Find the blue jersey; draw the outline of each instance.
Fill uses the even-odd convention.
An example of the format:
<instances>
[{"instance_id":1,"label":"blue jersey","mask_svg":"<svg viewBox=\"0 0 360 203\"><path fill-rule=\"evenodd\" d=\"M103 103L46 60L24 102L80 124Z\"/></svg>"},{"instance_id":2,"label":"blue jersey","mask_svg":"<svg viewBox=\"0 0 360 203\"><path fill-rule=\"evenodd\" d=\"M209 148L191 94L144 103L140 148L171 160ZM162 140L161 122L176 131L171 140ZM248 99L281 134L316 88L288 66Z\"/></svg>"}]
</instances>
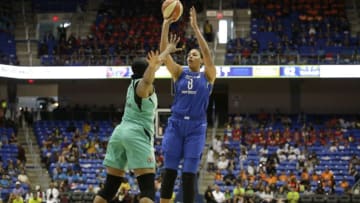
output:
<instances>
[{"instance_id":1,"label":"blue jersey","mask_svg":"<svg viewBox=\"0 0 360 203\"><path fill-rule=\"evenodd\" d=\"M206 114L209 101L209 97L212 91L213 84L209 83L206 77L204 72L192 72L188 70L183 70L183 71L177 80L174 85L175 95L174 101L171 109L174 116L181 116L188 117L192 120L206 120Z\"/></svg>"}]
</instances>

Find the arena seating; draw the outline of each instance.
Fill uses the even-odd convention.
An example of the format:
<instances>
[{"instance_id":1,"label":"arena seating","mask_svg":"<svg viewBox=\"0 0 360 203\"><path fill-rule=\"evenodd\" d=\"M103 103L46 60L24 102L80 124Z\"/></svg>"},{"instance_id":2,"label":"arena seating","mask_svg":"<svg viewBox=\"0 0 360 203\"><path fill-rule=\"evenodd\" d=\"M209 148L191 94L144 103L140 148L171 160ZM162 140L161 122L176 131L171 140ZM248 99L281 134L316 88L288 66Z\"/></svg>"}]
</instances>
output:
<instances>
[{"instance_id":1,"label":"arena seating","mask_svg":"<svg viewBox=\"0 0 360 203\"><path fill-rule=\"evenodd\" d=\"M16 53L16 48L14 36L14 28L15 24L14 20L14 14L11 7L5 3L0 6L0 63L3 64L17 65L18 63Z\"/></svg>"},{"instance_id":2,"label":"arena seating","mask_svg":"<svg viewBox=\"0 0 360 203\"><path fill-rule=\"evenodd\" d=\"M18 148L15 143L11 142L12 136L15 130L11 128L0 128L1 145L0 150L0 164L1 172L0 183L1 191L0 198L4 200L7 199L15 187L15 183L18 181L17 177L20 173L20 168L19 163L17 158L18 156ZM29 187L25 184L21 184L25 191L29 191Z\"/></svg>"},{"instance_id":3,"label":"arena seating","mask_svg":"<svg viewBox=\"0 0 360 203\"><path fill-rule=\"evenodd\" d=\"M354 58L354 54L358 53L357 45L359 41L358 37L351 36L349 21L346 16L344 1L340 0L293 1L285 0L276 2L269 0L262 1L258 0L254 0L249 2L252 14L251 19L251 31L249 38L239 38L230 40L227 44L227 52L225 58L225 64L327 64L346 64L359 63Z\"/></svg>"},{"instance_id":4,"label":"arena seating","mask_svg":"<svg viewBox=\"0 0 360 203\"><path fill-rule=\"evenodd\" d=\"M71 12L76 12L78 7L78 6L83 7L87 2L87 0L54 0L50 1L44 0L32 0L33 10L37 12L38 13L59 12L64 12L62 13Z\"/></svg>"},{"instance_id":5,"label":"arena seating","mask_svg":"<svg viewBox=\"0 0 360 203\"><path fill-rule=\"evenodd\" d=\"M43 65L70 65L74 66L103 65L129 65L135 56L144 56L150 50L158 49L158 44L160 40L161 20L161 16L157 9L160 8L159 1L143 1L144 6L136 10L126 8L131 5L130 3L125 5L114 2L110 4L106 4L99 10L93 25L90 28L90 34L86 36L77 36L70 34L66 40L59 41L50 33L43 33L44 38L39 41L39 56ZM187 51L198 45L190 43L190 39L184 38L185 34L185 28L187 24L187 14L184 13L183 17L175 24L170 29L181 37L181 41L178 46L182 47ZM181 64L185 64L185 52L180 52L173 55L174 59ZM115 14L108 10L119 11ZM185 0L184 7L187 5Z\"/></svg>"},{"instance_id":6,"label":"arena seating","mask_svg":"<svg viewBox=\"0 0 360 203\"><path fill-rule=\"evenodd\" d=\"M89 122L81 121L39 121L34 124L34 131L41 149L43 159L48 165L49 173L54 181L59 182L66 180L69 181L70 188L73 193L67 194L69 199L74 198L81 199L78 201L85 201L85 198L90 195L73 195L77 192L85 192L89 185L97 187L102 183L104 183L106 175L105 168L102 163L105 153L105 146L110 136L113 129L111 122L107 121L93 121ZM139 193L138 187L135 182L135 179L132 173L127 173L126 176L132 189L130 194L135 195ZM69 153L69 145L76 145L79 150L79 158L72 161L67 160L71 155L71 149ZM95 132L91 130L88 132L83 132L85 122L92 126L98 126L98 131ZM101 144L95 153L89 153L89 148L93 145L94 141ZM65 153L66 161L59 163L58 158L64 151ZM160 148L159 141L155 141L156 154L159 154ZM175 193L179 188L179 180L176 180ZM157 170L157 177L160 176L161 170ZM159 198L159 191L157 191L157 198Z\"/></svg>"},{"instance_id":7,"label":"arena seating","mask_svg":"<svg viewBox=\"0 0 360 203\"><path fill-rule=\"evenodd\" d=\"M235 149L239 156L235 158L235 164L232 173L237 177L243 171L247 171L247 167L253 162L256 167L266 163L260 162L261 156L261 150L265 146L258 141L252 141L258 136L262 137L267 146L267 158L270 159L271 155L276 154L282 145L286 144L309 154L314 153L312 156L316 156L317 161L312 172L319 175L328 169L332 172L334 179L334 184L332 187L322 182L322 186L327 196L317 194L317 190L319 186L319 182L315 181L309 181L310 188L315 194L311 196L303 195L300 190L301 202L330 202L334 199L338 202L350 202L348 192L341 185L342 181L346 181L350 189L360 177L352 175L349 166L353 164L352 159L360 155L359 143L360 141L360 129L355 127L344 127L330 115L324 115L320 116L314 115L309 115L306 119L306 125L298 120L297 116L288 116L292 119L290 130L291 134L285 136L285 132L289 125L282 124L279 120L273 121L267 120L266 123L260 124L255 131L247 131L245 126L241 128L242 133L239 141L232 140L232 138L227 138L227 130L224 131L224 145L228 150ZM276 177L286 173L287 177L294 175L296 179L300 183L302 171L299 170L299 164L298 159L292 160L286 159L279 162L276 166ZM292 136L297 129L301 129L301 132L306 133L312 141L306 143L302 138L298 141ZM232 191L236 185L228 185L221 179L215 180L214 184L218 185L223 192L227 190ZM275 133L279 132L280 140L274 144L268 136L270 131ZM257 174L253 183L254 187L262 182L266 184L268 173L265 179ZM346 121L355 122L356 115L342 116ZM273 187L278 187L289 184L278 180ZM220 170L222 178L228 173L228 169ZM249 183L247 180L242 180L242 187L246 188ZM257 115L248 117L251 120L256 121ZM245 149L247 152L245 156L239 154ZM280 139L285 139L290 135L290 139L284 142ZM359 165L356 165L355 171L359 169ZM235 125L239 121L230 124ZM336 148L330 148L336 144ZM239 158L247 158L240 160ZM314 136L312 139L311 134Z\"/></svg>"}]
</instances>

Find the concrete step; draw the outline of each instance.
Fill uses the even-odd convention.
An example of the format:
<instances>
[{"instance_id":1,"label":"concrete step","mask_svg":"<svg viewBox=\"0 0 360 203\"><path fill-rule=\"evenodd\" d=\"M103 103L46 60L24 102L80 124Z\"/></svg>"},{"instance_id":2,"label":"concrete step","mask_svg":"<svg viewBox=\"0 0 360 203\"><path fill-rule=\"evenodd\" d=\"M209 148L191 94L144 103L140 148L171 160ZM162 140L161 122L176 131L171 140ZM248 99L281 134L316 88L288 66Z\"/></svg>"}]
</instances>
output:
<instances>
[{"instance_id":1,"label":"concrete step","mask_svg":"<svg viewBox=\"0 0 360 203\"><path fill-rule=\"evenodd\" d=\"M42 173L43 173L43 169L41 168L27 168L27 170L26 171L29 176L32 175L33 176L38 175Z\"/></svg>"},{"instance_id":2,"label":"concrete step","mask_svg":"<svg viewBox=\"0 0 360 203\"><path fill-rule=\"evenodd\" d=\"M34 145L33 143L33 148L32 148L34 155L35 153L37 157L38 156L40 155L40 150L37 144ZM28 148L24 148L30 150L32 149L30 147L26 147Z\"/></svg>"},{"instance_id":3,"label":"concrete step","mask_svg":"<svg viewBox=\"0 0 360 203\"><path fill-rule=\"evenodd\" d=\"M37 161L41 159L39 154L35 154L37 155L31 155L33 156L28 155L30 156L26 155L27 160L30 161Z\"/></svg>"},{"instance_id":4,"label":"concrete step","mask_svg":"<svg viewBox=\"0 0 360 203\"><path fill-rule=\"evenodd\" d=\"M41 63L40 59L39 59L35 57L33 57L32 60L32 65L35 66L40 66L41 64Z\"/></svg>"},{"instance_id":5,"label":"concrete step","mask_svg":"<svg viewBox=\"0 0 360 203\"><path fill-rule=\"evenodd\" d=\"M219 54L221 55L226 53L226 50L225 49L221 49L217 48L216 51L216 55L220 55Z\"/></svg>"}]
</instances>

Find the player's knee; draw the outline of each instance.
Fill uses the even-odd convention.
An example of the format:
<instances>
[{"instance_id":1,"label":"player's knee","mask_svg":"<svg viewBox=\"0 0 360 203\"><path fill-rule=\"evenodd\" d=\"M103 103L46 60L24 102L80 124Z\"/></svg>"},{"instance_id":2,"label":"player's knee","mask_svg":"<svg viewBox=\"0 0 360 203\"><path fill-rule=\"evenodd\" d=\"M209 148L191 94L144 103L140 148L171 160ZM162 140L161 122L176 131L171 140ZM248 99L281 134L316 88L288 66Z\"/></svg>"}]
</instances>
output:
<instances>
[{"instance_id":1,"label":"player's knee","mask_svg":"<svg viewBox=\"0 0 360 203\"><path fill-rule=\"evenodd\" d=\"M175 156L167 153L164 153L164 157L165 161L164 164L164 168L169 169L177 170L181 158L179 156Z\"/></svg>"},{"instance_id":2,"label":"player's knee","mask_svg":"<svg viewBox=\"0 0 360 203\"><path fill-rule=\"evenodd\" d=\"M147 173L149 174L144 174L137 177L137 179L140 191L140 198L148 198L152 200L153 202L155 199L155 186L154 184L155 174L151 173Z\"/></svg>"},{"instance_id":3,"label":"player's knee","mask_svg":"<svg viewBox=\"0 0 360 203\"><path fill-rule=\"evenodd\" d=\"M171 169L165 169L162 175L161 193L161 198L166 199L171 199L175 182L177 175L177 170Z\"/></svg>"},{"instance_id":4,"label":"player's knee","mask_svg":"<svg viewBox=\"0 0 360 203\"><path fill-rule=\"evenodd\" d=\"M122 177L116 176L109 174L107 174L106 180L104 186L104 188L99 191L97 195L101 197L107 201L108 202L110 202L114 197L115 196L120 185L124 180L124 178Z\"/></svg>"},{"instance_id":5,"label":"player's knee","mask_svg":"<svg viewBox=\"0 0 360 203\"><path fill-rule=\"evenodd\" d=\"M200 159L198 158L185 158L184 161L183 168L183 172L188 173L192 173L196 174L197 172L200 161Z\"/></svg>"}]
</instances>

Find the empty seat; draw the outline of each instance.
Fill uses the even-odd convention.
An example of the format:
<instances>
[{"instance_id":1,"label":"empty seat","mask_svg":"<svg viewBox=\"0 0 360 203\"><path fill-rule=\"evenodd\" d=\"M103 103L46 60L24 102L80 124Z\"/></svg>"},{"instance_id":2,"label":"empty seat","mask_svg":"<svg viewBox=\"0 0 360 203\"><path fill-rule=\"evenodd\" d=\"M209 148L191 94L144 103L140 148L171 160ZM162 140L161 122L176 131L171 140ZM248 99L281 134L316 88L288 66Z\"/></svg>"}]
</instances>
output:
<instances>
[{"instance_id":1,"label":"empty seat","mask_svg":"<svg viewBox=\"0 0 360 203\"><path fill-rule=\"evenodd\" d=\"M83 193L79 192L75 192L71 194L71 198L70 198L72 203L82 203L83 201Z\"/></svg>"},{"instance_id":2,"label":"empty seat","mask_svg":"<svg viewBox=\"0 0 360 203\"><path fill-rule=\"evenodd\" d=\"M62 192L59 194L60 202L62 203L66 203L70 202L70 193L68 192Z\"/></svg>"},{"instance_id":3,"label":"empty seat","mask_svg":"<svg viewBox=\"0 0 360 203\"><path fill-rule=\"evenodd\" d=\"M300 202L303 203L312 203L312 196L308 195L305 195L300 197Z\"/></svg>"},{"instance_id":4,"label":"empty seat","mask_svg":"<svg viewBox=\"0 0 360 203\"><path fill-rule=\"evenodd\" d=\"M95 196L95 194L93 193L84 193L83 196L83 202L86 203L92 203Z\"/></svg>"},{"instance_id":5,"label":"empty seat","mask_svg":"<svg viewBox=\"0 0 360 203\"><path fill-rule=\"evenodd\" d=\"M326 196L327 200L326 203L337 203L338 202L338 198L337 197L339 196L335 195L328 195Z\"/></svg>"},{"instance_id":6,"label":"empty seat","mask_svg":"<svg viewBox=\"0 0 360 203\"><path fill-rule=\"evenodd\" d=\"M360 203L360 195L353 195L352 197L352 201L350 202L355 203Z\"/></svg>"},{"instance_id":7,"label":"empty seat","mask_svg":"<svg viewBox=\"0 0 360 203\"><path fill-rule=\"evenodd\" d=\"M313 198L313 202L320 203L325 203L326 201L326 196L322 195L314 195Z\"/></svg>"},{"instance_id":8,"label":"empty seat","mask_svg":"<svg viewBox=\"0 0 360 203\"><path fill-rule=\"evenodd\" d=\"M339 203L347 203L351 202L351 196L347 195L339 195L341 196L337 196L338 202Z\"/></svg>"}]
</instances>

